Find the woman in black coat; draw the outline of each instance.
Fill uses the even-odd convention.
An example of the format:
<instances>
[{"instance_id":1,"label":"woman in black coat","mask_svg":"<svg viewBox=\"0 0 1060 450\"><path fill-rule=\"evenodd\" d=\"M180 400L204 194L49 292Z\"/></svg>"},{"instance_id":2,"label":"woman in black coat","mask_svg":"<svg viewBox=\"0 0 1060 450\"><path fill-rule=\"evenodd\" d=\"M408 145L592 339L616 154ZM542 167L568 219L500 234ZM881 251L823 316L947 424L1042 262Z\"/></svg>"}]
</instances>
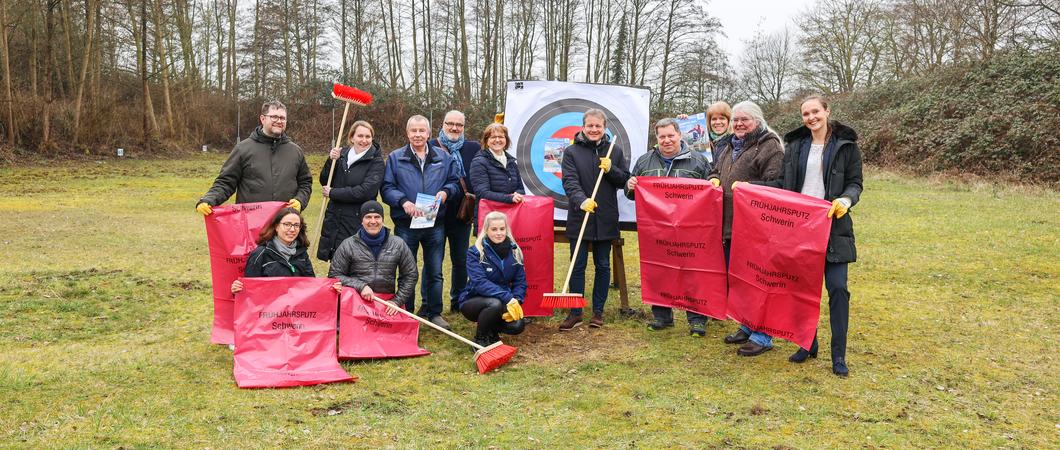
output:
<instances>
[{"instance_id":1,"label":"woman in black coat","mask_svg":"<svg viewBox=\"0 0 1060 450\"><path fill-rule=\"evenodd\" d=\"M258 246L248 256L243 277L314 277L315 273L308 255L309 242L304 219L295 208L287 207L280 210L261 231L257 240ZM244 285L237 279L231 286L232 293L239 293ZM341 288L341 284L336 282L334 287L338 292Z\"/></svg>"},{"instance_id":2,"label":"woman in black coat","mask_svg":"<svg viewBox=\"0 0 1060 450\"><path fill-rule=\"evenodd\" d=\"M814 95L803 100L801 110L803 126L785 135L786 146L780 179L760 184L781 188L824 199L833 202L827 216L833 219L827 250L824 275L829 298L831 336L831 354L833 371L836 375L845 377L850 373L845 360L850 296L847 286L847 264L857 260L850 208L858 203L863 187L862 158L857 142L857 134L853 129L838 122L829 120L830 112L827 101L823 97ZM818 345L816 337L810 349L800 349L788 358L790 362L800 363L818 354Z\"/></svg>"},{"instance_id":3,"label":"woman in black coat","mask_svg":"<svg viewBox=\"0 0 1060 450\"><path fill-rule=\"evenodd\" d=\"M384 158L378 145L373 142L374 129L367 121L357 121L351 127L348 137L349 147L332 149L320 174L320 180L324 196L330 199L324 218L317 258L324 261L329 261L337 247L348 237L356 233L361 226L360 209L364 202L376 199L381 187L385 169ZM327 183L332 164L336 164L330 188Z\"/></svg>"},{"instance_id":4,"label":"woman in black coat","mask_svg":"<svg viewBox=\"0 0 1060 450\"><path fill-rule=\"evenodd\" d=\"M482 135L482 141L486 147L477 154L471 163L469 177L471 181L472 191L479 199L485 199L507 203L518 203L523 202L524 190L516 159L505 151L511 146L507 127L498 123L493 123L486 127Z\"/></svg>"}]
</instances>

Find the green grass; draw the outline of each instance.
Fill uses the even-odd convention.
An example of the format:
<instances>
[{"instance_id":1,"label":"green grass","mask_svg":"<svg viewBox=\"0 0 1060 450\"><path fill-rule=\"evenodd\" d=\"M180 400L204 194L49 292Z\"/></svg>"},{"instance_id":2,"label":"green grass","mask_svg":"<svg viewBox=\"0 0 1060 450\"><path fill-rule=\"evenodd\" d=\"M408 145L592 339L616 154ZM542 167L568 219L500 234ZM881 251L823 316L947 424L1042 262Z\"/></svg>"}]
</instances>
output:
<instances>
[{"instance_id":1,"label":"green grass","mask_svg":"<svg viewBox=\"0 0 1060 450\"><path fill-rule=\"evenodd\" d=\"M880 447L1053 448L1060 439L1060 366L1057 362L1060 333L1060 194L1051 190L917 179L871 169L861 204L854 211L860 261L851 266L850 379L832 376L827 351L802 366L785 361L796 346L782 341L774 351L756 358L742 358L720 340L734 324L711 322L706 339L691 339L682 326L663 332L648 332L642 321L617 318L617 292L612 291L606 328L558 334L559 317L534 323L526 334L510 340L521 351L509 365L484 377L476 374L465 346L424 328L420 344L435 353L425 358L342 364L359 382L279 390L240 390L233 384L231 351L208 343L212 315L204 225L192 208L220 166L223 156L207 155L180 161L117 161L0 169L0 207L6 227L0 243L0 381L0 446L23 447L428 447L696 447L795 448ZM626 250L633 306L640 308L636 237L629 233ZM316 224L320 198L316 194L307 209L309 224ZM472 334L469 322L450 315L459 333ZM827 308L823 308L821 336L827 343ZM557 262L566 259L566 246L557 246ZM319 171L319 154L310 166Z\"/></svg>"}]
</instances>

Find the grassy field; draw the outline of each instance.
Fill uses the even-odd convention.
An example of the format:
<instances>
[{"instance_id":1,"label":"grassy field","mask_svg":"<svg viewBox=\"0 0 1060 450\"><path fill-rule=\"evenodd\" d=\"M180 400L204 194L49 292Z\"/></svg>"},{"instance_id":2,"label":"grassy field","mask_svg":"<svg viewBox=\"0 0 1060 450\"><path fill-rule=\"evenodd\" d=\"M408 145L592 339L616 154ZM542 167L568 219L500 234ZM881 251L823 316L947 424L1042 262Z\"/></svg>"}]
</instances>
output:
<instances>
[{"instance_id":1,"label":"grassy field","mask_svg":"<svg viewBox=\"0 0 1060 450\"><path fill-rule=\"evenodd\" d=\"M854 212L860 261L851 266L850 379L832 376L828 352L802 366L786 362L792 343L755 358L742 358L720 340L734 324L711 322L706 340L689 338L683 326L664 332L648 332L642 319L617 319L617 292L612 290L604 329L558 333L559 317L534 323L526 334L509 340L521 350L511 364L484 377L476 374L465 346L427 329L421 331L421 345L435 353L427 358L343 364L360 382L278 390L240 390L233 384L231 351L208 343L211 315L208 259L203 223L192 207L220 168L222 154L175 161L108 161L0 169L0 210L6 223L0 246L0 399L0 446L7 447L489 447L893 448L898 447L1055 448L1060 440L1060 300L1060 195L1056 191L906 178L870 169L864 196ZM626 250L633 306L641 308L635 234ZM308 222L315 225L320 198L317 193L308 208ZM472 335L468 321L449 316L459 332ZM827 307L823 310L821 335L827 343Z\"/></svg>"}]
</instances>

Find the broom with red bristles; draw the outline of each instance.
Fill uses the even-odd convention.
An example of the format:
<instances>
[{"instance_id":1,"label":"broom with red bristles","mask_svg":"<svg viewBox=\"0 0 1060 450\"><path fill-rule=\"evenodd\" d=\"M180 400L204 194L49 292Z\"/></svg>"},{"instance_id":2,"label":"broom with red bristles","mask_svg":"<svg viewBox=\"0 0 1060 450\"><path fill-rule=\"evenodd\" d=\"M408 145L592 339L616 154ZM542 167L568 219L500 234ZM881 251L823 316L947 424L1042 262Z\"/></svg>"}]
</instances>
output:
<instances>
[{"instance_id":1,"label":"broom with red bristles","mask_svg":"<svg viewBox=\"0 0 1060 450\"><path fill-rule=\"evenodd\" d=\"M574 251L573 251L567 275L563 285L563 292L559 293L545 293L542 299L541 306L547 308L563 309L578 308L583 308L585 305L585 300L582 294L569 292L569 285L575 264L575 259L578 254L591 212L585 212ZM599 188L605 172L601 169L596 180L590 199L595 200ZM617 136L613 136L605 158L610 158Z\"/></svg>"},{"instance_id":2,"label":"broom with red bristles","mask_svg":"<svg viewBox=\"0 0 1060 450\"><path fill-rule=\"evenodd\" d=\"M342 142L342 137L344 133L344 128L350 106L352 104L363 106L370 105L373 99L371 94L349 86L336 83L333 86L332 97L345 103L344 110L340 124L334 147L339 147ZM317 225L322 237L322 223L329 197L325 196L323 200ZM330 188L336 164L333 160L329 173L326 186Z\"/></svg>"},{"instance_id":3,"label":"broom with red bristles","mask_svg":"<svg viewBox=\"0 0 1060 450\"><path fill-rule=\"evenodd\" d=\"M482 346L455 333L439 326L431 322L388 301L382 299L378 297L372 296L373 300L381 303L399 312L450 336L476 349L474 358L479 374L484 374L500 367L508 362L517 353L517 348L512 346L506 345L499 341L488 346Z\"/></svg>"}]
</instances>

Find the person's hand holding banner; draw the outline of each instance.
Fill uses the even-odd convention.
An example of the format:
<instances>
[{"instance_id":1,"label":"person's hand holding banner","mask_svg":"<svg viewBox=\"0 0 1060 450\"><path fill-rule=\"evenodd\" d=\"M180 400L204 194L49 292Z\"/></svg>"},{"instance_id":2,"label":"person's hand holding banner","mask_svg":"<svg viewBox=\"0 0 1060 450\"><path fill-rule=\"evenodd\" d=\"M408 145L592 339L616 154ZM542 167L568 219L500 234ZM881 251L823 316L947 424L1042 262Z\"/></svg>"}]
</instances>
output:
<instances>
[{"instance_id":1,"label":"person's hand holding banner","mask_svg":"<svg viewBox=\"0 0 1060 450\"><path fill-rule=\"evenodd\" d=\"M838 219L843 217L847 212L849 208L849 200L844 197L841 197L834 200L830 208L827 213L828 218L834 218Z\"/></svg>"},{"instance_id":2,"label":"person's hand holding banner","mask_svg":"<svg viewBox=\"0 0 1060 450\"><path fill-rule=\"evenodd\" d=\"M292 198L287 202L287 206L290 207L294 208L296 210L300 211L302 210L302 206L300 201L296 199Z\"/></svg>"},{"instance_id":3,"label":"person's hand holding banner","mask_svg":"<svg viewBox=\"0 0 1060 450\"><path fill-rule=\"evenodd\" d=\"M197 212L198 212L203 216L208 216L213 213L211 205L205 202L200 202L196 207Z\"/></svg>"}]
</instances>

